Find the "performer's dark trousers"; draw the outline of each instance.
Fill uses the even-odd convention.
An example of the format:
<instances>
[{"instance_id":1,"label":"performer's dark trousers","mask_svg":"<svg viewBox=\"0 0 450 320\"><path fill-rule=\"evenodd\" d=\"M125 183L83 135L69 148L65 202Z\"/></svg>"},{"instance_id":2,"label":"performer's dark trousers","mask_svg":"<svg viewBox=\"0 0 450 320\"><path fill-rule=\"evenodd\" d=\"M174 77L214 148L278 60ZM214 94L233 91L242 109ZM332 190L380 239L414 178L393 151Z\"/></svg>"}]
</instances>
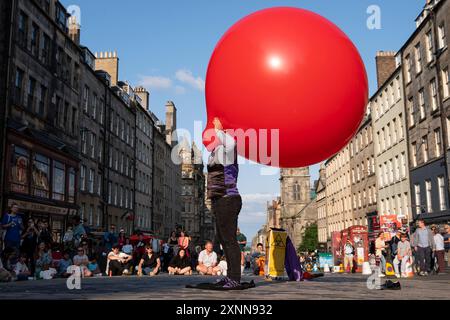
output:
<instances>
[{"instance_id":1,"label":"performer's dark trousers","mask_svg":"<svg viewBox=\"0 0 450 320\"><path fill-rule=\"evenodd\" d=\"M237 195L238 196L226 196L212 200L212 211L216 218L216 222L217 236L220 243L222 244L226 258L228 267L227 273L229 278L236 281L240 281L241 277L241 253L239 245L238 246L236 235L238 223L238 218L242 205L242 201L241 196Z\"/></svg>"}]
</instances>

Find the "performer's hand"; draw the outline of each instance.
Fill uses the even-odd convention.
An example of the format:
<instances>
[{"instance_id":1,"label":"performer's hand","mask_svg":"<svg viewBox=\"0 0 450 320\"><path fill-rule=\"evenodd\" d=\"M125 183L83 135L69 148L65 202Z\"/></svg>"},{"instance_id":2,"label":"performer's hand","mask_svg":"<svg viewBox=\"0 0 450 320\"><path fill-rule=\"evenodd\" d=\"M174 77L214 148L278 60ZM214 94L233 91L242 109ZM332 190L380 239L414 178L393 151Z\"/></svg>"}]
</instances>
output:
<instances>
[{"instance_id":1,"label":"performer's hand","mask_svg":"<svg viewBox=\"0 0 450 320\"><path fill-rule=\"evenodd\" d=\"M215 117L213 120L213 124L215 129L218 130L223 130L223 127L221 122L219 118Z\"/></svg>"}]
</instances>

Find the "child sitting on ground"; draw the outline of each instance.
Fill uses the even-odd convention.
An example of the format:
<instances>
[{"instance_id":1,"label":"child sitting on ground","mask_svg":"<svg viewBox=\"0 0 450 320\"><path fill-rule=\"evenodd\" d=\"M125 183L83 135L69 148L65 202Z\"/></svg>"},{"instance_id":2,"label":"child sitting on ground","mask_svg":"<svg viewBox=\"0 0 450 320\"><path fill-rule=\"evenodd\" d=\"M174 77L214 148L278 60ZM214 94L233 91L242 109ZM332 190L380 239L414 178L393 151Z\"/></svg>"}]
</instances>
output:
<instances>
[{"instance_id":1,"label":"child sitting on ground","mask_svg":"<svg viewBox=\"0 0 450 320\"><path fill-rule=\"evenodd\" d=\"M19 261L15 264L14 268L14 272L16 277L16 281L23 281L28 280L28 278L31 274L28 268L27 263L27 255L23 253L20 256Z\"/></svg>"},{"instance_id":2,"label":"child sitting on ground","mask_svg":"<svg viewBox=\"0 0 450 320\"><path fill-rule=\"evenodd\" d=\"M89 262L87 266L88 270L92 273L93 276L97 277L102 276L102 273L98 265L97 260L95 257L92 257Z\"/></svg>"}]
</instances>

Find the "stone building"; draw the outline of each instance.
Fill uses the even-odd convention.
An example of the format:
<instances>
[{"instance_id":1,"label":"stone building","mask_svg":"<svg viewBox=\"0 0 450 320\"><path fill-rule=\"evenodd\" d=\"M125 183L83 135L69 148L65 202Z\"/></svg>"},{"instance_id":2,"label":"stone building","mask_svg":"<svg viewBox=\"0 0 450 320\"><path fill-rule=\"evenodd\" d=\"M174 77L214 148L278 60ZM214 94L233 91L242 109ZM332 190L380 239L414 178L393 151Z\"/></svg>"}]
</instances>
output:
<instances>
[{"instance_id":1,"label":"stone building","mask_svg":"<svg viewBox=\"0 0 450 320\"><path fill-rule=\"evenodd\" d=\"M351 187L352 199L352 214L345 217L345 227L357 225L367 226L368 222L368 216L376 215L377 209L377 193L374 150L372 121L369 110L367 115L356 134L350 143L350 157L351 177L352 183Z\"/></svg>"},{"instance_id":2,"label":"stone building","mask_svg":"<svg viewBox=\"0 0 450 320\"><path fill-rule=\"evenodd\" d=\"M317 215L315 201L311 199L311 193L309 167L302 168L280 169L281 203L280 226L285 229L296 247L301 243L305 229L307 225L317 220Z\"/></svg>"},{"instance_id":3,"label":"stone building","mask_svg":"<svg viewBox=\"0 0 450 320\"><path fill-rule=\"evenodd\" d=\"M173 151L177 146L177 139L173 132L176 130L176 108L172 101L168 101L166 105L166 122L169 126L162 124L156 116L152 114L153 119L156 125L154 128L154 153L153 200L153 225L152 229L156 234L164 239L169 237L171 232L178 226L181 225L181 168L178 150ZM169 134L171 139L167 138ZM171 140L171 144L167 143Z\"/></svg>"},{"instance_id":4,"label":"stone building","mask_svg":"<svg viewBox=\"0 0 450 320\"><path fill-rule=\"evenodd\" d=\"M212 211L211 208L211 201L212 200L207 197L207 178L208 173L204 172L204 180L205 184L204 191L205 189L204 197L205 201L204 210L204 217L202 222L201 223L201 238L205 240L209 240L215 242L216 226L215 216Z\"/></svg>"},{"instance_id":5,"label":"stone building","mask_svg":"<svg viewBox=\"0 0 450 320\"><path fill-rule=\"evenodd\" d=\"M403 94L403 77L400 65L395 63L396 57L400 57L394 52L377 53L378 56L383 55L386 61L390 60L389 64L392 68L389 75L370 99L374 138L375 165L376 169L377 185L377 207L378 215L391 214L397 215L399 219L403 219L412 220L411 208L409 174L408 151L408 146L406 135L405 102ZM377 70L381 69L386 70L386 66L383 66L377 63ZM369 225L369 231L373 232L376 230L371 230ZM369 217L370 220L376 217Z\"/></svg>"},{"instance_id":6,"label":"stone building","mask_svg":"<svg viewBox=\"0 0 450 320\"><path fill-rule=\"evenodd\" d=\"M326 191L327 223L327 239L331 239L331 232L340 231L350 226L347 221L352 221L353 216L352 203L351 176L350 153L350 146L348 145L338 153L325 162L326 182Z\"/></svg>"},{"instance_id":7,"label":"stone building","mask_svg":"<svg viewBox=\"0 0 450 320\"><path fill-rule=\"evenodd\" d=\"M0 88L1 111L2 147L0 154L2 161L1 191L0 198L2 212L15 201L24 215L24 222L29 217L48 220L55 241L60 241L70 214L76 214L78 210L77 174L79 167L78 144L80 107L78 102L81 94L80 71L82 60L82 49L69 37L67 25L68 14L59 1L35 1L18 0L1 2L0 66L2 73Z\"/></svg>"},{"instance_id":8,"label":"stone building","mask_svg":"<svg viewBox=\"0 0 450 320\"><path fill-rule=\"evenodd\" d=\"M270 228L279 228L281 227L280 223L281 213L281 199L279 196L277 199L267 203L267 218L266 225Z\"/></svg>"},{"instance_id":9,"label":"stone building","mask_svg":"<svg viewBox=\"0 0 450 320\"><path fill-rule=\"evenodd\" d=\"M205 239L202 238L202 222L204 222L205 206L205 177L203 171L204 167L200 151L194 143L192 143L192 147L185 139L180 144L180 156L182 161L181 168L181 176L182 180L181 191L181 217L183 226L186 232L191 236L192 240L195 244L201 244Z\"/></svg>"},{"instance_id":10,"label":"stone building","mask_svg":"<svg viewBox=\"0 0 450 320\"><path fill-rule=\"evenodd\" d=\"M86 220L86 224L93 230L103 228L105 207L104 196L105 187L104 184L105 170L104 166L105 160L105 136L106 122L105 120L107 96L109 95L109 87L95 71L95 58L87 48L83 48L84 52L85 60L82 66L82 80L81 87L82 92L79 103L81 107L80 114L80 133L79 152L81 160L79 176L79 196L78 203L80 207L79 215ZM79 35L73 34L75 39L79 39Z\"/></svg>"},{"instance_id":11,"label":"stone building","mask_svg":"<svg viewBox=\"0 0 450 320\"><path fill-rule=\"evenodd\" d=\"M135 188L136 192L135 197L135 208L136 214L135 225L135 229L139 230L143 232L148 232L152 231L153 200L153 157L154 153L153 149L154 139L153 135L154 131L154 122L149 110L149 94L147 90L142 87L136 87L133 92L140 102L136 104L136 142L135 159L136 157Z\"/></svg>"},{"instance_id":12,"label":"stone building","mask_svg":"<svg viewBox=\"0 0 450 320\"><path fill-rule=\"evenodd\" d=\"M315 190L316 194L317 212L318 236L318 241L322 244L326 244L328 240L328 236L327 227L328 229L327 220L327 213L326 190L326 168L324 163L321 163L319 171L319 178L316 183Z\"/></svg>"},{"instance_id":13,"label":"stone building","mask_svg":"<svg viewBox=\"0 0 450 320\"><path fill-rule=\"evenodd\" d=\"M448 170L448 123L447 112L450 104L449 100L448 63L448 39L450 20L450 5L448 0L429 0L416 21L416 29L400 50L404 84L404 92L406 103L406 119L409 150L409 159L412 213L414 219L420 217L425 219L430 223L447 221L450 217L449 205Z\"/></svg>"}]
</instances>

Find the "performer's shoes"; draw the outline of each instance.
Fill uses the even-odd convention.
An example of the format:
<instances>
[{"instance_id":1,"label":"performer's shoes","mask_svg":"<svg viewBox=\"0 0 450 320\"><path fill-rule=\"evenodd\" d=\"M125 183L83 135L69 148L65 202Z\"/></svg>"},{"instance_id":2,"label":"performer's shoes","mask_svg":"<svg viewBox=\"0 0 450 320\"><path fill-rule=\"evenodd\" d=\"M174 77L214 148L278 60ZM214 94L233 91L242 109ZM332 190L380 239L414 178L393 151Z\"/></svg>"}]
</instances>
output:
<instances>
[{"instance_id":1,"label":"performer's shoes","mask_svg":"<svg viewBox=\"0 0 450 320\"><path fill-rule=\"evenodd\" d=\"M216 286L221 287L223 286L231 280L227 277L223 277L222 279L218 280L213 284Z\"/></svg>"}]
</instances>

